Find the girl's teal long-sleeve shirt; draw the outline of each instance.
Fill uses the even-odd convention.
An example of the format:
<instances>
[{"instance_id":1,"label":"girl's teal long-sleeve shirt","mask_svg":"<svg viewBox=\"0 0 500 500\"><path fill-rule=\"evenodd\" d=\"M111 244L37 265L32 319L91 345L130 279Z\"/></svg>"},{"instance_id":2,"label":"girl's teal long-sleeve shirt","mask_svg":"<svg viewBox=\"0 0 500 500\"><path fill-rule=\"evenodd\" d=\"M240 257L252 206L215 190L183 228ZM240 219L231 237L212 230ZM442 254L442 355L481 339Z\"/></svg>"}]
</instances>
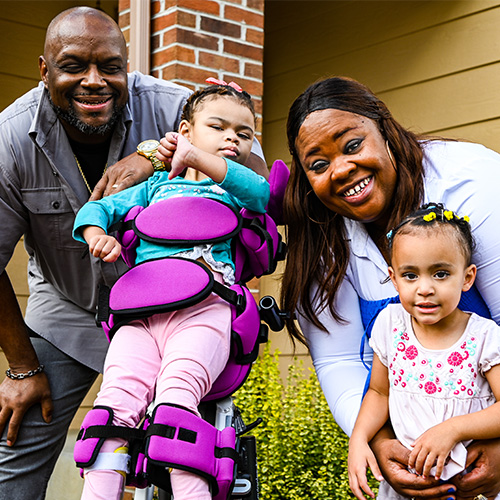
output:
<instances>
[{"instance_id":1,"label":"girl's teal long-sleeve shirt","mask_svg":"<svg viewBox=\"0 0 500 500\"><path fill-rule=\"evenodd\" d=\"M157 172L147 181L97 201L88 202L81 208L76 217L73 230L73 235L76 240L83 242L82 231L85 226L98 226L107 232L112 225L122 220L131 208L137 205L145 207L153 203L173 197L190 196L205 197L221 201L238 208L245 208L260 213L265 213L270 194L268 181L248 168L229 159L225 159L228 167L224 180L219 184L208 178L201 181L188 181L179 177L169 180L167 172ZM173 245L162 245L140 240L137 250L136 263L190 251L193 247L189 247ZM215 260L224 264L228 264L235 269L231 254L230 240L213 244L212 255ZM176 214L164 214L167 218Z\"/></svg>"}]
</instances>

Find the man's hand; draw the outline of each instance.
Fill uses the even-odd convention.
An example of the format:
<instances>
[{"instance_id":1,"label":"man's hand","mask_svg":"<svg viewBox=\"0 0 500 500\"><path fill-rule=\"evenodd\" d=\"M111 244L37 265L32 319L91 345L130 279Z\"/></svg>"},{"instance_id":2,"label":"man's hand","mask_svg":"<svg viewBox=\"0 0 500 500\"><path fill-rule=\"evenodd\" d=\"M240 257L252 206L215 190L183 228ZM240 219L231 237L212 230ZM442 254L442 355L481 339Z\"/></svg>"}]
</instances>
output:
<instances>
[{"instance_id":1,"label":"man's hand","mask_svg":"<svg viewBox=\"0 0 500 500\"><path fill-rule=\"evenodd\" d=\"M36 375L20 380L12 380L6 377L0 385L0 434L3 433L5 426L8 425L7 440L7 446L13 446L16 440L24 415L29 408L37 403L41 404L42 415L43 419L46 423L50 423L52 419L53 406L49 384L46 376L43 372Z\"/></svg>"},{"instance_id":2,"label":"man's hand","mask_svg":"<svg viewBox=\"0 0 500 500\"><path fill-rule=\"evenodd\" d=\"M498 465L500 462L500 439L476 441L467 446L468 451L466 467L470 471L463 475L455 476L452 481L458 489L457 500L472 499L481 494L489 499L495 498L500 491L500 469Z\"/></svg>"},{"instance_id":3,"label":"man's hand","mask_svg":"<svg viewBox=\"0 0 500 500\"><path fill-rule=\"evenodd\" d=\"M107 168L101 179L96 185L89 200L93 201L117 192L137 184L149 178L154 172L153 167L150 160L134 152L130 155L124 158L115 164Z\"/></svg>"}]
</instances>

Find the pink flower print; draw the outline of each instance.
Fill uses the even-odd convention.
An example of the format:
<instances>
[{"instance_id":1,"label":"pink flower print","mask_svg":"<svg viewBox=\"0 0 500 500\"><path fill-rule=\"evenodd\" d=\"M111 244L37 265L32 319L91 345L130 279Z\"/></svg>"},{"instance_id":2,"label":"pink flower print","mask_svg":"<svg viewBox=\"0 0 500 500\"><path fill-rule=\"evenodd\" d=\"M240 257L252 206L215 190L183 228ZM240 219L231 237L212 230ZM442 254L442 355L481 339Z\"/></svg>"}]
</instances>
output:
<instances>
[{"instance_id":1,"label":"pink flower print","mask_svg":"<svg viewBox=\"0 0 500 500\"><path fill-rule=\"evenodd\" d=\"M460 353L455 351L456 352L451 353L447 360L449 364L453 366L457 366L461 365L464 359Z\"/></svg>"},{"instance_id":2,"label":"pink flower print","mask_svg":"<svg viewBox=\"0 0 500 500\"><path fill-rule=\"evenodd\" d=\"M417 386L421 389L424 387L422 386L424 385L420 384Z\"/></svg>"},{"instance_id":3,"label":"pink flower print","mask_svg":"<svg viewBox=\"0 0 500 500\"><path fill-rule=\"evenodd\" d=\"M409 339L409 337L407 333L405 331L401 336L402 340L408 341Z\"/></svg>"},{"instance_id":4,"label":"pink flower print","mask_svg":"<svg viewBox=\"0 0 500 500\"><path fill-rule=\"evenodd\" d=\"M463 384L461 387L461 391L465 391L466 389L466 388Z\"/></svg>"},{"instance_id":5,"label":"pink flower print","mask_svg":"<svg viewBox=\"0 0 500 500\"><path fill-rule=\"evenodd\" d=\"M454 393L456 395L460 394L459 393L459 390L455 390Z\"/></svg>"},{"instance_id":6,"label":"pink flower print","mask_svg":"<svg viewBox=\"0 0 500 500\"><path fill-rule=\"evenodd\" d=\"M464 341L462 345L460 347L463 349L467 348L466 347L466 342Z\"/></svg>"},{"instance_id":7,"label":"pink flower print","mask_svg":"<svg viewBox=\"0 0 500 500\"><path fill-rule=\"evenodd\" d=\"M405 344L403 342L399 342L397 345L397 350L401 352L403 352L405 349Z\"/></svg>"},{"instance_id":8,"label":"pink flower print","mask_svg":"<svg viewBox=\"0 0 500 500\"><path fill-rule=\"evenodd\" d=\"M442 366L442 365L439 361L436 365L436 368L440 369Z\"/></svg>"},{"instance_id":9,"label":"pink flower print","mask_svg":"<svg viewBox=\"0 0 500 500\"><path fill-rule=\"evenodd\" d=\"M425 374L421 373L419 377L420 380L424 380L425 378Z\"/></svg>"},{"instance_id":10,"label":"pink flower print","mask_svg":"<svg viewBox=\"0 0 500 500\"><path fill-rule=\"evenodd\" d=\"M472 389L469 388L467 391L467 393L469 396L473 396L474 393L473 393Z\"/></svg>"},{"instance_id":11,"label":"pink flower print","mask_svg":"<svg viewBox=\"0 0 500 500\"><path fill-rule=\"evenodd\" d=\"M464 360L468 359L469 357L469 351L465 350L464 353Z\"/></svg>"},{"instance_id":12,"label":"pink flower print","mask_svg":"<svg viewBox=\"0 0 500 500\"><path fill-rule=\"evenodd\" d=\"M436 385L432 382L426 382L424 388L424 389L427 394L431 394L435 393L437 389Z\"/></svg>"},{"instance_id":13,"label":"pink flower print","mask_svg":"<svg viewBox=\"0 0 500 500\"><path fill-rule=\"evenodd\" d=\"M401 384L401 385L403 388L406 387L406 382L403 381Z\"/></svg>"},{"instance_id":14,"label":"pink flower print","mask_svg":"<svg viewBox=\"0 0 500 500\"><path fill-rule=\"evenodd\" d=\"M462 380L460 379L458 379L457 382L457 384L460 384L458 385L462 384Z\"/></svg>"},{"instance_id":15,"label":"pink flower print","mask_svg":"<svg viewBox=\"0 0 500 500\"><path fill-rule=\"evenodd\" d=\"M418 354L418 350L417 349L414 345L410 345L406 350L406 357L411 360L415 359L416 358Z\"/></svg>"}]
</instances>

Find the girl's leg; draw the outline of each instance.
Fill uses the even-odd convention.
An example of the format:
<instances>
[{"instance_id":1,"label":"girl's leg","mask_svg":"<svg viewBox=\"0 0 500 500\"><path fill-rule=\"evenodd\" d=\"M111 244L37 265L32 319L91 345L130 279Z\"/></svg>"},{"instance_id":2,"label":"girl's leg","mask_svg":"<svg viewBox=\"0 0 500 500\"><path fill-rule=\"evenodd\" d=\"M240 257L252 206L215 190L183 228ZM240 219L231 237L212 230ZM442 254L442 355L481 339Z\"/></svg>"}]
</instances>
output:
<instances>
[{"instance_id":1,"label":"girl's leg","mask_svg":"<svg viewBox=\"0 0 500 500\"><path fill-rule=\"evenodd\" d=\"M157 385L156 403L166 402L180 405L198 414L198 406L201 400L209 391L212 385L227 363L230 348L231 314L229 305L217 296L212 295L203 302L189 309L178 311L172 314L167 325L161 316L151 317L151 329L158 341L160 350L163 354ZM171 472L171 482L175 500L211 500L207 481L194 474L176 469Z\"/></svg>"},{"instance_id":2,"label":"girl's leg","mask_svg":"<svg viewBox=\"0 0 500 500\"><path fill-rule=\"evenodd\" d=\"M134 322L119 329L116 333L110 345L105 362L103 382L95 404L111 407L114 412L113 424L122 426L135 427L144 416L148 404L153 400L155 383L161 360L156 341L151 337L147 320ZM112 470L88 470L85 475L85 481L82 498L86 500L120 500L123 494L124 484L124 476L119 472ZM128 444L124 439L108 439L103 444L101 453L123 452L120 448Z\"/></svg>"}]
</instances>

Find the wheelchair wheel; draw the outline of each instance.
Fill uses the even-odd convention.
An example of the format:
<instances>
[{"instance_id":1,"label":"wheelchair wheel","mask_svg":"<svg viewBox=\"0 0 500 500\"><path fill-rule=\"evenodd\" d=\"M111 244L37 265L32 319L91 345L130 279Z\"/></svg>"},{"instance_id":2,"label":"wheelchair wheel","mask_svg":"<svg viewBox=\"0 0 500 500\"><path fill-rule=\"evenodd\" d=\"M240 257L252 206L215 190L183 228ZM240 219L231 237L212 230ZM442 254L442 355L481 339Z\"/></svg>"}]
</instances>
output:
<instances>
[{"instance_id":1,"label":"wheelchair wheel","mask_svg":"<svg viewBox=\"0 0 500 500\"><path fill-rule=\"evenodd\" d=\"M240 439L240 463L238 467L236 481L230 498L244 500L259 500L259 487L257 466L256 445L256 441L254 436L242 436Z\"/></svg>"}]
</instances>

